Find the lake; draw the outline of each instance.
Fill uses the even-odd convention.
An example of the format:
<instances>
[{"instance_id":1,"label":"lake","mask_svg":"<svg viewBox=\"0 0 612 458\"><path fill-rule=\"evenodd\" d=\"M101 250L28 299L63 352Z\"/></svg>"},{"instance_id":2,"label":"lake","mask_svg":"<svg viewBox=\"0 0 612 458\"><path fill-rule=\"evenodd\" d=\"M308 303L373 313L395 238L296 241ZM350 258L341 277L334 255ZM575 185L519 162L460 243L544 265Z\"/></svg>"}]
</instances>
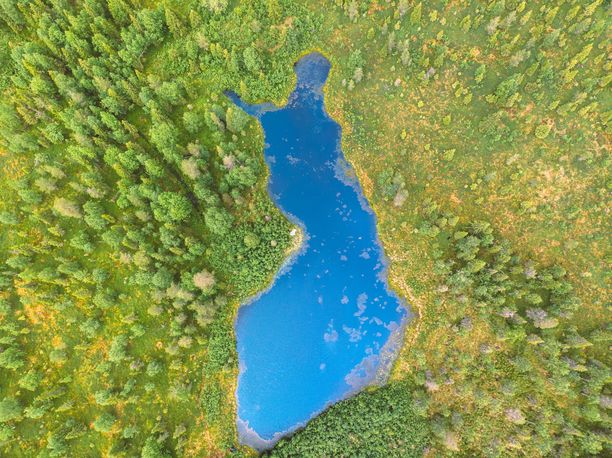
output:
<instances>
[{"instance_id":1,"label":"lake","mask_svg":"<svg viewBox=\"0 0 612 458\"><path fill-rule=\"evenodd\" d=\"M402 338L403 328L409 313L403 302L388 288L386 263L376 232L375 217L364 196L351 168L340 149L341 128L325 111L322 89L330 69L330 62L320 54L312 53L302 58L295 66L298 82L285 107L277 108L270 104L247 105L234 94L227 94L238 106L261 121L265 135L265 160L270 170L268 189L273 200L290 220L302 228L304 239L301 248L284 266L268 289L241 306L235 323L240 369L237 391L238 429L241 442L260 450L269 448L282 436L300 427L331 404L352 395L367 385L384 382Z\"/></svg>"}]
</instances>

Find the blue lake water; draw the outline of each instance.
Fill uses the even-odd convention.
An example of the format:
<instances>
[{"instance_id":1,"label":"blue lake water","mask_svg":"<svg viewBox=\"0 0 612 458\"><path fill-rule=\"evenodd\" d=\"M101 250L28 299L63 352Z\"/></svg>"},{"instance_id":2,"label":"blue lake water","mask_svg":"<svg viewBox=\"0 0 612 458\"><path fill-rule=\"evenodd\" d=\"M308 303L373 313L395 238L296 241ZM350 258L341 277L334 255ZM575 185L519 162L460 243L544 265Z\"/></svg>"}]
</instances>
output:
<instances>
[{"instance_id":1,"label":"blue lake water","mask_svg":"<svg viewBox=\"0 0 612 458\"><path fill-rule=\"evenodd\" d=\"M239 437L242 442L260 450L271 447L281 436L299 427L332 403L347 397L367 385L384 381L399 344L408 313L402 302L387 288L384 256L376 234L375 218L340 148L341 128L325 112L322 90L331 66L321 54L313 53L302 58L295 66L298 82L285 107L277 108L270 104L248 105L231 93L232 100L244 110L260 119L265 133L265 159L270 169L269 192L275 202L290 219L301 227L305 235L301 250L292 257L277 276L271 287L241 307L235 325L240 366L237 393Z\"/></svg>"}]
</instances>

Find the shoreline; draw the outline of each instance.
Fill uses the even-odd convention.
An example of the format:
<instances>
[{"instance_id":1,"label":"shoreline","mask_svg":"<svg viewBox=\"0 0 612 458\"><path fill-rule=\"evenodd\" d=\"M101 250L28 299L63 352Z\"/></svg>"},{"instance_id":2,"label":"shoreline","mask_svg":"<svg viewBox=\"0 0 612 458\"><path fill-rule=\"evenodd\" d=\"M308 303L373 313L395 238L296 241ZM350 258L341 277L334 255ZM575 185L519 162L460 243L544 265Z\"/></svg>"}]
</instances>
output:
<instances>
[{"instance_id":1,"label":"shoreline","mask_svg":"<svg viewBox=\"0 0 612 458\"><path fill-rule=\"evenodd\" d=\"M379 236L377 215L367 198L353 164L347 160L342 147L345 125L330 115L325 102L328 74L321 86L315 89L320 95L325 116L339 127L335 169L338 181L352 188L356 194L362 209L372 216L372 229L374 233L374 245L383 268L379 273L379 280L383 283L386 293L397 301L399 314L401 309L401 316L377 354L366 356L353 370L372 362L373 356L375 361L373 369L364 377L365 379L348 390L340 397L329 401L320 409L315 410L304 422L297 424L286 430L275 433L271 439L262 439L239 415L238 387L242 375L246 369L243 361L238 357L239 367L234 394L236 410L236 425L240 442L259 452L273 447L281 438L289 436L302 429L312 420L337 403L348 399L369 388L382 386L390 379L403 346L406 329L415 316L412 306L390 282L390 260L385 254L385 248ZM269 164L266 163L268 169L267 184L266 188L270 197L275 204L294 226L290 234L292 239L286 250L286 259L268 282L266 287L255 293L242 303L237 304L234 320L235 331L241 308L250 305L272 289L278 278L288 271L299 256L307 251L309 237L304 224L296 217L283 209L282 205L276 201L269 188L271 174ZM261 127L261 115L270 110L277 110L285 108L268 102L254 106L245 103L234 94L230 98L245 111L258 119ZM330 74L333 67L330 59L320 50L316 52L330 63ZM287 102L291 101L291 96L298 86L297 80L294 89L287 98ZM311 50L301 55L314 54ZM351 176L343 172L351 171Z\"/></svg>"}]
</instances>

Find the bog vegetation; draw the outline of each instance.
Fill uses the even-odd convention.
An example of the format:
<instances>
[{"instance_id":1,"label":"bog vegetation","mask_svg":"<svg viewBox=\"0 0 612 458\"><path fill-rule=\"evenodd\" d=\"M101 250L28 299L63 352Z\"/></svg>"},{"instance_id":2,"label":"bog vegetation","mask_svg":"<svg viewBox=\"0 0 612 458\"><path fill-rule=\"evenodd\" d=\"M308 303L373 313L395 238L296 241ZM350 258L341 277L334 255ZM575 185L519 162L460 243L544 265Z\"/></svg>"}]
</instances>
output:
<instances>
[{"instance_id":1,"label":"bog vegetation","mask_svg":"<svg viewBox=\"0 0 612 458\"><path fill-rule=\"evenodd\" d=\"M253 454L236 441L234 394L237 366L232 325L238 303L264 286L288 253L292 227L266 196L262 128L222 95L230 88L249 101L285 99L294 84L292 65L303 52L320 48L334 64L325 93L331 114L343 124L343 146L378 216L379 232L391 263L391 284L418 310L388 386L363 393L332 408L270 452L271 456L548 456L586 456L611 454L608 286L610 73L608 4L601 0L518 1L314 0L191 1L85 0L0 0L0 410L0 456L241 456Z\"/></svg>"},{"instance_id":2,"label":"bog vegetation","mask_svg":"<svg viewBox=\"0 0 612 458\"><path fill-rule=\"evenodd\" d=\"M259 126L222 96L223 89L235 87L248 97L277 99L293 79L292 62L315 27L297 5L279 4L273 12L265 2L254 2L226 12L222 1L180 10L179 5L143 5L122 0L70 2L1 2L3 25L3 97L0 109L2 132L1 277L0 320L0 454L8 456L102 456L212 455L228 452L236 443L233 402L236 367L232 325L236 303L261 287L285 257L291 226L269 200L264 188L265 172L261 153L263 141ZM285 27L287 17L305 17Z\"/></svg>"}]
</instances>

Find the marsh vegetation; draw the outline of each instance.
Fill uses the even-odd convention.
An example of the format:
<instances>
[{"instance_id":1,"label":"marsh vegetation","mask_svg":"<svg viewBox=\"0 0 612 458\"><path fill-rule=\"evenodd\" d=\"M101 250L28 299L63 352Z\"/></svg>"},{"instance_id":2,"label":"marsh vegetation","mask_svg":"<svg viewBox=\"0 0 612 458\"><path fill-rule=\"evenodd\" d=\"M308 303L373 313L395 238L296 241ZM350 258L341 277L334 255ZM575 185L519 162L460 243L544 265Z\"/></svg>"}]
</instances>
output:
<instances>
[{"instance_id":1,"label":"marsh vegetation","mask_svg":"<svg viewBox=\"0 0 612 458\"><path fill-rule=\"evenodd\" d=\"M609 284L609 125L610 116L609 5L601 0L484 1L344 0L161 1L115 0L8 0L0 2L0 447L0 454L11 456L242 456L254 453L236 440L234 389L238 372L233 325L238 303L264 287L285 258L293 227L267 196L262 127L223 96L229 88L249 102L284 101L294 86L293 64L303 53L317 48L333 62L325 100L329 114L343 126L342 146L377 217L380 237L390 261L390 284L421 313L409 329L389 386L341 402L269 453L276 456L404 456L439 455L528 456L610 455Z\"/></svg>"}]
</instances>

